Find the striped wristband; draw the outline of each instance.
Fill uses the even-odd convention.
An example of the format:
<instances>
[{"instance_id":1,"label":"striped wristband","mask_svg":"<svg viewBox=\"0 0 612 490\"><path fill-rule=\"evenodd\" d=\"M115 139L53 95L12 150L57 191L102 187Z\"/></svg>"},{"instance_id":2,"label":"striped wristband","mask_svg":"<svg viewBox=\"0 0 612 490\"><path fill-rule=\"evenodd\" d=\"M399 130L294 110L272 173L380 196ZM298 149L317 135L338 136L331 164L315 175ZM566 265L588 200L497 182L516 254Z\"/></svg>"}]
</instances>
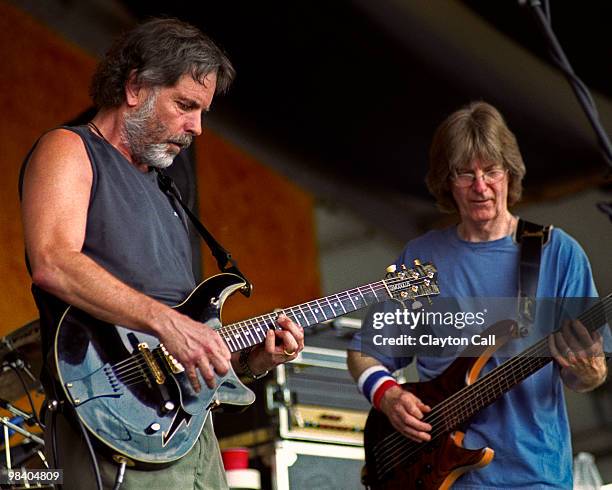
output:
<instances>
[{"instance_id":1,"label":"striped wristband","mask_svg":"<svg viewBox=\"0 0 612 490\"><path fill-rule=\"evenodd\" d=\"M379 409L381 399L385 392L393 386L398 386L398 384L389 371L382 366L373 366L366 369L360 376L358 380L358 389L376 409Z\"/></svg>"}]
</instances>

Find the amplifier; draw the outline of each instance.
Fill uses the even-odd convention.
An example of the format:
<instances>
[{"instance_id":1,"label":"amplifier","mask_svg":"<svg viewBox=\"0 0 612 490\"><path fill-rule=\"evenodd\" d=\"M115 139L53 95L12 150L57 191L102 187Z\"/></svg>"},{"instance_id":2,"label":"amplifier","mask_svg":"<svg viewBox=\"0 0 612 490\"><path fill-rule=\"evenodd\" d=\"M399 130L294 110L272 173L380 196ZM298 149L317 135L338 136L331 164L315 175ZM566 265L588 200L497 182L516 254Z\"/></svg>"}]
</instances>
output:
<instances>
[{"instance_id":1,"label":"amplifier","mask_svg":"<svg viewBox=\"0 0 612 490\"><path fill-rule=\"evenodd\" d=\"M274 380L266 385L266 410L278 420L278 433L281 438L358 445L363 445L363 431L369 407L368 403L357 390L356 385L346 368L346 351L316 347L305 347L298 357L291 362L277 367L274 374Z\"/></svg>"},{"instance_id":2,"label":"amplifier","mask_svg":"<svg viewBox=\"0 0 612 490\"><path fill-rule=\"evenodd\" d=\"M325 442L358 446L363 443L363 429L370 406L367 401L359 392L347 369L346 362L346 351L352 332L347 335L345 327L318 325L306 331L306 346L296 359L278 367L265 378L253 382L249 386L255 393L257 398L254 404L239 414L220 411L214 413L215 428L222 447L241 446L252 446L279 439Z\"/></svg>"},{"instance_id":3,"label":"amplifier","mask_svg":"<svg viewBox=\"0 0 612 490\"><path fill-rule=\"evenodd\" d=\"M281 440L277 440L268 444L260 446L251 451L253 455L260 464L254 464L262 473L262 489L283 490L355 490L363 487L360 481L361 470L364 464L364 448L340 445Z\"/></svg>"}]
</instances>

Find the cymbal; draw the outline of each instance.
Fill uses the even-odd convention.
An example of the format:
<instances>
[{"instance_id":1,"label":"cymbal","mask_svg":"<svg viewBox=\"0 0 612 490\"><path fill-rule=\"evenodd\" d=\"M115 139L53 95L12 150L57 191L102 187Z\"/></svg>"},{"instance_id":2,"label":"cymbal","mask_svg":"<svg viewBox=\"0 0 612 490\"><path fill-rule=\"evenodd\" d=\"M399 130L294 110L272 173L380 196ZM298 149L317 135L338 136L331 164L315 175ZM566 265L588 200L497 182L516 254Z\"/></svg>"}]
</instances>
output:
<instances>
[{"instance_id":1,"label":"cymbal","mask_svg":"<svg viewBox=\"0 0 612 490\"><path fill-rule=\"evenodd\" d=\"M37 378L42 367L42 352L40 340L40 326L39 321L35 320L12 332L0 339L0 397L12 401L16 400L26 394L23 385L14 370L18 369L25 384L28 390L37 389L41 386Z\"/></svg>"}]
</instances>

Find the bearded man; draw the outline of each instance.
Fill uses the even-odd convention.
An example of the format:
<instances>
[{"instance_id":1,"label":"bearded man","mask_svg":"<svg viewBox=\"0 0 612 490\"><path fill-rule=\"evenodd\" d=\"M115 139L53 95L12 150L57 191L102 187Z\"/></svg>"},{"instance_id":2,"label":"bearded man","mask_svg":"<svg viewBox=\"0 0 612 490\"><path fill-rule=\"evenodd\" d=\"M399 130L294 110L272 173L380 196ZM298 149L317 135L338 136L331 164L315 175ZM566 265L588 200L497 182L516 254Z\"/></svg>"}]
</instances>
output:
<instances>
[{"instance_id":1,"label":"bearded man","mask_svg":"<svg viewBox=\"0 0 612 490\"><path fill-rule=\"evenodd\" d=\"M183 301L195 286L186 218L180 206L160 188L155 170L171 165L177 154L202 132L201 119L210 108L215 94L227 91L235 72L224 53L197 28L175 19L154 19L140 25L119 39L101 62L92 80L91 95L99 111L87 125L54 129L43 135L30 153L22 177L22 212L27 258L32 277L34 298L40 311L46 369L42 377L48 399L61 400L61 390L53 373L51 342L62 313L69 304L102 321L155 335L182 365L195 391L200 391L200 378L212 389L216 375L225 375L231 363L236 371L256 376L296 356L303 347L303 330L285 317L278 319L279 329L268 331L265 341L245 356L231 355L226 343L215 330L169 307ZM127 468L123 488L228 488L210 418L192 450L171 467L147 471ZM100 475L104 488L113 486L118 466L100 455L90 460L78 422L67 410L54 417L47 416L46 448L52 467L64 469L64 488L96 488L93 467Z\"/></svg>"}]
</instances>

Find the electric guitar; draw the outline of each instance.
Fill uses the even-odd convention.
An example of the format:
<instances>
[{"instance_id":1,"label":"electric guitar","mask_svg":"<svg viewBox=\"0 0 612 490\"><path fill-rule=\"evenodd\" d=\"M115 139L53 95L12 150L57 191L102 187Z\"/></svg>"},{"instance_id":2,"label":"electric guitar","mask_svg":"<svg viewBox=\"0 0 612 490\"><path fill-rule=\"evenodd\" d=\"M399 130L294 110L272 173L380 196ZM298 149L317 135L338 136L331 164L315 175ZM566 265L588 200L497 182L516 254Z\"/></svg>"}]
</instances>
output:
<instances>
[{"instance_id":1,"label":"electric guitar","mask_svg":"<svg viewBox=\"0 0 612 490\"><path fill-rule=\"evenodd\" d=\"M402 387L414 394L433 409L422 419L432 426L430 442L415 442L405 437L395 430L383 413L373 409L369 413L364 431L365 463L361 481L372 490L387 490L413 488L426 490L450 488L457 478L469 470L484 467L492 461L495 452L489 447L471 450L461 447L465 433L458 430L478 412L500 398L508 391L551 361L547 337L543 339L521 353L505 361L483 376L479 377L481 371L493 353L517 335L516 323L508 320L496 323L480 335L486 338L489 333L496 336L495 346L470 346L438 377L427 382L407 383ZM612 318L612 293L577 317L590 332L598 329Z\"/></svg>"},{"instance_id":2,"label":"electric guitar","mask_svg":"<svg viewBox=\"0 0 612 490\"><path fill-rule=\"evenodd\" d=\"M85 427L103 449L119 462L126 459L142 468L158 467L177 461L193 447L211 410L222 403L246 406L255 401L255 395L238 378L232 369L224 376L217 376L215 389L209 389L198 371L201 392L194 392L183 368L154 336L98 320L71 306L62 315L55 338L54 355L58 378L67 398ZM173 308L217 330L231 352L237 352L263 342L269 329L277 329L276 318L281 312L304 328L388 299L406 300L439 294L434 265L416 262L414 268L388 273L386 279L268 314L225 326L221 326L221 309L226 299L246 284L239 276L227 273L216 275L199 284L183 302Z\"/></svg>"}]
</instances>

